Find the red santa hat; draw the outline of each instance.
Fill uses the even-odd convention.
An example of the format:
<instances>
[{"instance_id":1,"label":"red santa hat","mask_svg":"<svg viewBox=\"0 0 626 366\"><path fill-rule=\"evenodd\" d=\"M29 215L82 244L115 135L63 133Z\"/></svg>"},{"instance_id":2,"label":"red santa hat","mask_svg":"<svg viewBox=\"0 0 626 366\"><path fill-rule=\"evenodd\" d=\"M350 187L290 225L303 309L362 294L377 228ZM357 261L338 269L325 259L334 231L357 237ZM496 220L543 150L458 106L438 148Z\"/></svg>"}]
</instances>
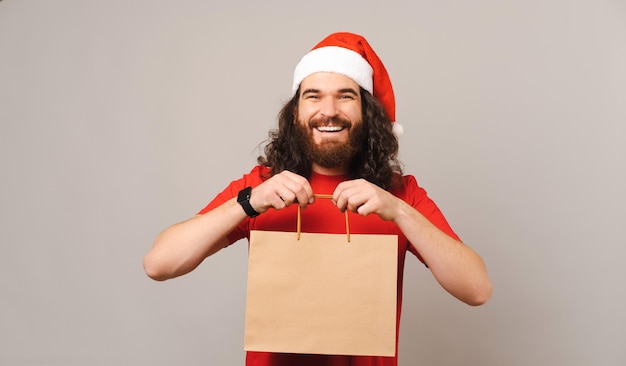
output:
<instances>
[{"instance_id":1,"label":"red santa hat","mask_svg":"<svg viewBox=\"0 0 626 366\"><path fill-rule=\"evenodd\" d=\"M335 72L349 77L379 100L393 124L394 133L399 136L403 131L402 126L395 122L395 97L389 76L382 62L366 40L360 35L344 32L331 34L319 43L299 61L295 69L292 92L295 93L303 79L316 72Z\"/></svg>"}]
</instances>

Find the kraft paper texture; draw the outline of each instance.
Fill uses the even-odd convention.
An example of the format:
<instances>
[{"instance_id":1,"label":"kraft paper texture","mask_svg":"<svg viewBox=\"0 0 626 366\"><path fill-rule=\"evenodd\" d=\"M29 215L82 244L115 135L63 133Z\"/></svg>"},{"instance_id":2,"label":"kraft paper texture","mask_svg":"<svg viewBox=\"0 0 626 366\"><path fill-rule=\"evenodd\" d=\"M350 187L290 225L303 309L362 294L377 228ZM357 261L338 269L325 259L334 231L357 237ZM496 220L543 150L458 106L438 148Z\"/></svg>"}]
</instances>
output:
<instances>
[{"instance_id":1,"label":"kraft paper texture","mask_svg":"<svg viewBox=\"0 0 626 366\"><path fill-rule=\"evenodd\" d=\"M301 233L299 241L294 232L251 231L250 240L244 350L274 352L343 355L394 356L396 343L397 235L371 235L351 234L349 243L345 234L323 234Z\"/></svg>"}]
</instances>

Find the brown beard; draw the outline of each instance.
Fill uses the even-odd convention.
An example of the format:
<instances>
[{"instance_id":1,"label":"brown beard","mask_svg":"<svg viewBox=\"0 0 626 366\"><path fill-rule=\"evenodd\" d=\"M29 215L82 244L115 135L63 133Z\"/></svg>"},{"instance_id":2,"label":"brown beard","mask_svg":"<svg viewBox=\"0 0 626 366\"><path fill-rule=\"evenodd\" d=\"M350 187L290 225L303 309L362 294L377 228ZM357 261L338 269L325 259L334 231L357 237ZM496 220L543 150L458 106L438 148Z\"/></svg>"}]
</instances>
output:
<instances>
[{"instance_id":1,"label":"brown beard","mask_svg":"<svg viewBox=\"0 0 626 366\"><path fill-rule=\"evenodd\" d=\"M297 143L303 146L307 157L310 162L325 168L334 168L344 166L349 166L352 160L361 150L365 141L365 135L363 123L358 123L353 125L348 121L336 117L329 119L316 119L309 122L308 126L300 122L296 122L295 135ZM346 142L332 141L324 141L317 145L313 139L312 129L318 126L323 126L328 124L332 121L333 126L343 126L349 129L349 140Z\"/></svg>"}]
</instances>

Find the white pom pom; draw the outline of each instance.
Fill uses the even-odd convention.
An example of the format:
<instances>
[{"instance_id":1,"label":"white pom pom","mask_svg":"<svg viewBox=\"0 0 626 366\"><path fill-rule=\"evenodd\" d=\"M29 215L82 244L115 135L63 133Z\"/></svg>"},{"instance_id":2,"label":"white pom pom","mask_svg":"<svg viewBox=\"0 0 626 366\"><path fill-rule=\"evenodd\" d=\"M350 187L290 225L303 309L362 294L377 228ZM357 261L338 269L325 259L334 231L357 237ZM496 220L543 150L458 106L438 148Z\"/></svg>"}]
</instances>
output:
<instances>
[{"instance_id":1,"label":"white pom pom","mask_svg":"<svg viewBox=\"0 0 626 366\"><path fill-rule=\"evenodd\" d=\"M402 125L396 122L395 121L392 125L392 130L394 134L398 137L399 137L403 134L404 130Z\"/></svg>"}]
</instances>

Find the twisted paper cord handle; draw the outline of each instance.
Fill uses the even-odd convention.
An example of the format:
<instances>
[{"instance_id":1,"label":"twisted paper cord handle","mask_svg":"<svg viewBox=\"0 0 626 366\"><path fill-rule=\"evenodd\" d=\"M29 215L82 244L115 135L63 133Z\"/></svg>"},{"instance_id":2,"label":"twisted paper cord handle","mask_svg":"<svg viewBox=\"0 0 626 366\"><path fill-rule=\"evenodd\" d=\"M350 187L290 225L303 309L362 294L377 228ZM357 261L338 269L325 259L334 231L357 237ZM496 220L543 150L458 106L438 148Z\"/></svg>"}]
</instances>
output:
<instances>
[{"instance_id":1,"label":"twisted paper cord handle","mask_svg":"<svg viewBox=\"0 0 626 366\"><path fill-rule=\"evenodd\" d=\"M297 213L297 240L300 240L301 226L301 209L299 205L298 204ZM345 219L346 229L347 241L350 242L350 232L349 227L348 210L346 210L345 213ZM314 197L316 198L327 199L331 199L333 195L327 194L315 194Z\"/></svg>"}]
</instances>

